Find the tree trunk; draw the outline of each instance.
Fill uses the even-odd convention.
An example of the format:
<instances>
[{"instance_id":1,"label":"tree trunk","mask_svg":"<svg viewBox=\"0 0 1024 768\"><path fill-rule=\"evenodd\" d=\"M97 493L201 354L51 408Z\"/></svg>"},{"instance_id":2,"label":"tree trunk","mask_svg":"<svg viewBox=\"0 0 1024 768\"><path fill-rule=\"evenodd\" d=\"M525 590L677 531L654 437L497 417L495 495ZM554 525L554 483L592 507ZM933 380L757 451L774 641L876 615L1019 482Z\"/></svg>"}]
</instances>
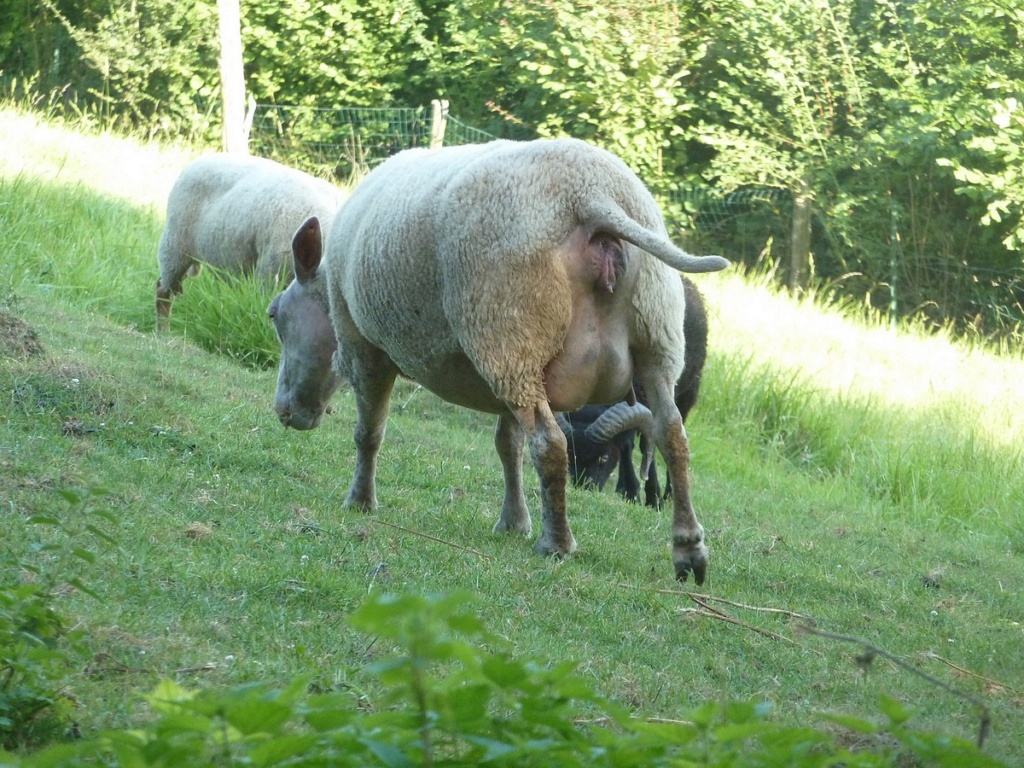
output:
<instances>
[{"instance_id":1,"label":"tree trunk","mask_svg":"<svg viewBox=\"0 0 1024 768\"><path fill-rule=\"evenodd\" d=\"M248 154L248 130L246 126L245 95L239 0L218 0L220 46L221 44L220 64L223 119L223 147L225 152Z\"/></svg>"},{"instance_id":2,"label":"tree trunk","mask_svg":"<svg viewBox=\"0 0 1024 768\"><path fill-rule=\"evenodd\" d=\"M788 287L793 292L799 292L807 287L810 276L810 253L813 200L811 189L812 175L806 172L798 188L794 191L791 242L791 251L790 268L788 274Z\"/></svg>"}]
</instances>

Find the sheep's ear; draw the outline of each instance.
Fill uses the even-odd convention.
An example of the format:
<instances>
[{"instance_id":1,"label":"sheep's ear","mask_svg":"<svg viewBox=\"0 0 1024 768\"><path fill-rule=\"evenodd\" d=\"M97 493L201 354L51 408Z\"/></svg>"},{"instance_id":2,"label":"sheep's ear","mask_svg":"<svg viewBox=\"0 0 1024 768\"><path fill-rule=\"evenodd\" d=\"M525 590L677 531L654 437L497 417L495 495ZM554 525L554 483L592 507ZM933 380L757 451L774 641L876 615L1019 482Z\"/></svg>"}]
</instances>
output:
<instances>
[{"instance_id":1,"label":"sheep's ear","mask_svg":"<svg viewBox=\"0 0 1024 768\"><path fill-rule=\"evenodd\" d=\"M309 281L315 274L320 264L322 256L322 237L320 223L316 216L312 216L299 227L292 239L292 248L296 278L301 283Z\"/></svg>"}]
</instances>

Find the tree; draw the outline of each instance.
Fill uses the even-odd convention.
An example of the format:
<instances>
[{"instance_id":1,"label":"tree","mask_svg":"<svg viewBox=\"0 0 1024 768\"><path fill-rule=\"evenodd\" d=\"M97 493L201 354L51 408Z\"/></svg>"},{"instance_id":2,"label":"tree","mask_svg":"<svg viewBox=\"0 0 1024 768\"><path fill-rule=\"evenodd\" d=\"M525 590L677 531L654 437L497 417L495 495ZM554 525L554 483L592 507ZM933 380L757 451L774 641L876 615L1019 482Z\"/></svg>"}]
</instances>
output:
<instances>
[{"instance_id":1,"label":"tree","mask_svg":"<svg viewBox=\"0 0 1024 768\"><path fill-rule=\"evenodd\" d=\"M145 127L151 135L209 137L213 123L211 119L211 102L217 94L216 10L204 0L109 0L95 6L78 21L62 13L55 0L42 0L48 9L58 18L78 47L83 60L89 67L77 80L79 97L88 96L112 123L123 122L136 127Z\"/></svg>"},{"instance_id":2,"label":"tree","mask_svg":"<svg viewBox=\"0 0 1024 768\"><path fill-rule=\"evenodd\" d=\"M425 34L425 20L415 0L332 0L324 3L312 0L242 0L242 37L246 48L247 86L259 102L324 108L341 107L378 107L406 103L424 105L439 94L420 78L408 82L406 73L418 68L434 54L432 44Z\"/></svg>"},{"instance_id":3,"label":"tree","mask_svg":"<svg viewBox=\"0 0 1024 768\"><path fill-rule=\"evenodd\" d=\"M1003 0L987 0L981 3L959 1L953 5L928 0L917 5L914 22L927 33L918 35L917 43L926 50L932 68L942 67L945 71L937 72L943 81L950 82L954 74L959 87L956 93L947 95L949 106L937 116L958 141L938 159L940 165L951 169L958 184L957 192L981 205L979 220L984 225L998 228L1004 247L1024 257L1024 9L1019 4ZM955 27L942 27L939 22L954 14L961 22Z\"/></svg>"},{"instance_id":4,"label":"tree","mask_svg":"<svg viewBox=\"0 0 1024 768\"><path fill-rule=\"evenodd\" d=\"M639 3L628 0L572 2L565 0L469 0L452 5L449 34L453 45L448 63L449 71L473 71L481 74L467 83L464 76L450 93L453 112L493 117L488 130L515 135L519 124L541 136L569 135L592 141L616 152L651 185L664 186L675 180L682 152L672 141L681 134L675 120L693 107L683 84L697 55L679 43L685 23L677 3L660 0ZM454 84L455 75L438 78Z\"/></svg>"},{"instance_id":5,"label":"tree","mask_svg":"<svg viewBox=\"0 0 1024 768\"><path fill-rule=\"evenodd\" d=\"M706 109L691 136L714 150L705 177L724 190L759 184L787 189L796 197L807 184L822 231L815 235L815 270L820 276L844 279L844 289L901 312L922 310L939 321L976 316L974 299L960 287L985 270L1019 268L1020 258L998 246L998 239L1013 247L1020 219L1019 106L1024 97L1024 56L1020 42L1021 11L1003 0L932 0L859 2L855 0L720 0L703 13L714 40L694 82ZM1002 307L1017 303L1012 287L992 285ZM791 275L800 273L799 259L791 264Z\"/></svg>"},{"instance_id":6,"label":"tree","mask_svg":"<svg viewBox=\"0 0 1024 768\"><path fill-rule=\"evenodd\" d=\"M837 188L836 175L855 162L858 150L854 137L864 128L869 84L858 59L851 22L851 3L828 0L723 0L706 14L707 23L717 31L709 48L698 86L713 108L705 112L702 120L691 128L690 135L717 151L708 166L709 179L726 191L753 184L785 189L794 196L794 227L787 283L794 288L804 288L810 275L811 208L822 210L829 193Z\"/></svg>"},{"instance_id":7,"label":"tree","mask_svg":"<svg viewBox=\"0 0 1024 768\"><path fill-rule=\"evenodd\" d=\"M36 3L23 0L0 0L0 75L9 80L20 79L23 87L29 86L43 93L48 93L63 86L71 75L80 53L52 9L78 24L83 13L80 3L70 0L54 0L50 2Z\"/></svg>"}]
</instances>

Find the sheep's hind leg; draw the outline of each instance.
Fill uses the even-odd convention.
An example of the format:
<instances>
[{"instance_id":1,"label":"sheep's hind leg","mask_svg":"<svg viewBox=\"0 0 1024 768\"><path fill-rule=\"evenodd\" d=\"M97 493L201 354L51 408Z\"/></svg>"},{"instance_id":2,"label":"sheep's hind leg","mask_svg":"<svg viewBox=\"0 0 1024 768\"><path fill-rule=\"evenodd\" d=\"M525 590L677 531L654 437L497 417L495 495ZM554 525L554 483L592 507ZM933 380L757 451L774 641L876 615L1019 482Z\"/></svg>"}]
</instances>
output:
<instances>
[{"instance_id":1,"label":"sheep's hind leg","mask_svg":"<svg viewBox=\"0 0 1024 768\"><path fill-rule=\"evenodd\" d=\"M543 555L568 556L576 550L576 542L571 531L566 511L566 489L568 472L567 439L559 427L547 403L543 402L536 407L515 409L514 413L520 426L530 438L530 450L531 458L540 480L542 513L542 533L534 545L535 552Z\"/></svg>"},{"instance_id":2,"label":"sheep's hind leg","mask_svg":"<svg viewBox=\"0 0 1024 768\"><path fill-rule=\"evenodd\" d=\"M166 332L169 328L169 320L173 301L173 297L170 290L163 288L158 278L156 289L156 299L155 303L156 311L156 329L160 332Z\"/></svg>"},{"instance_id":3,"label":"sheep's hind leg","mask_svg":"<svg viewBox=\"0 0 1024 768\"><path fill-rule=\"evenodd\" d=\"M495 446L502 464L505 483L504 498L500 516L493 529L494 533L507 532L531 536L532 524L527 506L523 487L522 466L524 443L524 431L518 421L510 414L504 414L499 417L495 434Z\"/></svg>"},{"instance_id":4,"label":"sheep's hind leg","mask_svg":"<svg viewBox=\"0 0 1024 768\"><path fill-rule=\"evenodd\" d=\"M673 562L677 580L686 582L689 573L693 573L695 582L699 585L704 582L708 563L708 551L705 544L704 529L698 521L691 501L689 475L689 447L685 430L669 386L656 386L643 382L650 399L650 406L655 418L654 433L656 443L666 461L673 503L672 541L673 551Z\"/></svg>"},{"instance_id":5,"label":"sheep's hind leg","mask_svg":"<svg viewBox=\"0 0 1024 768\"><path fill-rule=\"evenodd\" d=\"M160 266L160 273L156 285L156 329L159 333L168 331L174 297L181 294L185 277L193 269L198 269L198 263L182 253L177 245L168 246L165 240L168 236L166 229L158 253L158 259Z\"/></svg>"},{"instance_id":6,"label":"sheep's hind leg","mask_svg":"<svg viewBox=\"0 0 1024 768\"><path fill-rule=\"evenodd\" d=\"M375 482L377 456L384 438L390 399L397 373L390 361L380 356L384 359L370 360L349 359L349 378L352 383L357 405L357 421L355 429L356 459L354 474L344 505L366 511L374 510L377 505Z\"/></svg>"}]
</instances>

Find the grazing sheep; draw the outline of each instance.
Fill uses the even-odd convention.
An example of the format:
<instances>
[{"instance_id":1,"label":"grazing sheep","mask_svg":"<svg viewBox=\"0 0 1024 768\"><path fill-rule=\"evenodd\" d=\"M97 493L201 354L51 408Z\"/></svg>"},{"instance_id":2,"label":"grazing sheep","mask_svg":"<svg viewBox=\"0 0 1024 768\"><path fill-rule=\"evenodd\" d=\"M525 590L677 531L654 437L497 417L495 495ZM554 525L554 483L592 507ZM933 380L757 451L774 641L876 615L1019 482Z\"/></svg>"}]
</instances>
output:
<instances>
[{"instance_id":1,"label":"grazing sheep","mask_svg":"<svg viewBox=\"0 0 1024 768\"><path fill-rule=\"evenodd\" d=\"M617 467L619 472L615 491L632 503L639 500L640 480L644 480L645 502L647 506L659 506L661 499L656 467L648 436L654 418L645 404L643 392L637 387L637 403L631 406L623 401L613 406L587 406L567 414L555 414L567 438L569 473L575 485L601 490ZM697 401L702 372L706 357L708 326L703 298L695 285L683 276L686 304L683 325L686 353L684 370L675 387L675 400L684 425L688 414ZM641 436L642 465L639 479L633 464L632 455L638 432ZM665 499L671 493L670 479L665 490Z\"/></svg>"},{"instance_id":2,"label":"grazing sheep","mask_svg":"<svg viewBox=\"0 0 1024 768\"><path fill-rule=\"evenodd\" d=\"M291 239L299 225L312 215L320 217L326 226L344 198L342 191L325 181L267 159L240 155L216 154L200 158L187 166L176 181L168 197L166 224L159 244L158 257L160 273L156 289L157 330L168 329L173 297L182 292L182 283L188 273L196 274L203 262L233 274L254 274L268 283L273 283L283 275L292 276Z\"/></svg>"},{"instance_id":3,"label":"grazing sheep","mask_svg":"<svg viewBox=\"0 0 1024 768\"><path fill-rule=\"evenodd\" d=\"M342 376L352 384L357 406L355 471L345 504L368 511L377 505L375 475L394 380L403 374L451 403L498 415L495 444L503 466L506 493L494 531L530 535L532 528L522 481L524 438L540 480L543 531L533 547L540 554L566 556L577 548L566 513L567 451L553 412L622 400L636 380L644 389L654 421L652 433L673 481L672 555L677 579L703 582L708 564L704 533L691 504L688 474L689 451L673 389L684 368L683 320L686 296L676 270L699 272L725 268L725 258L689 256L669 242L657 203L636 175L616 156L578 140L561 139L408 150L391 158L368 175L339 212L325 246L315 217L298 229L293 242L296 278L267 308L283 347L275 403L281 423L301 430L316 427Z\"/></svg>"}]
</instances>

